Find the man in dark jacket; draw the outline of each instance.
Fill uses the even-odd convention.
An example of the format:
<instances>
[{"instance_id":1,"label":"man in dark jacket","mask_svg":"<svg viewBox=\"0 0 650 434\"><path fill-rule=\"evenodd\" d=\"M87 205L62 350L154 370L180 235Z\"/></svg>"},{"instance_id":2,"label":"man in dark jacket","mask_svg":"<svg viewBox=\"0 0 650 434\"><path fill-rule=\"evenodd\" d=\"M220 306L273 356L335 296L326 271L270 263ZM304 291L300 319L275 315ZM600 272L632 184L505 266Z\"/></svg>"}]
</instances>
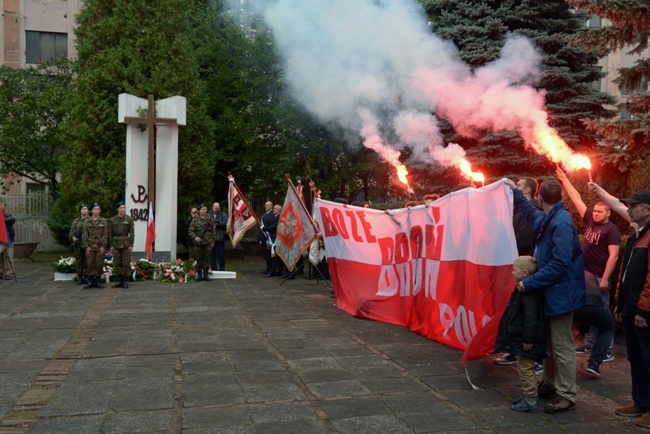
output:
<instances>
[{"instance_id":1,"label":"man in dark jacket","mask_svg":"<svg viewBox=\"0 0 650 434\"><path fill-rule=\"evenodd\" d=\"M650 245L650 190L644 190L636 193L629 198L620 200L627 205L630 221L638 225L638 229L628 237L625 249L617 291L618 298L616 312L616 319L624 325L628 359L631 365L632 395L633 404L616 409L616 414L631 417L639 417L634 424L650 429L650 359L650 256L648 252Z\"/></svg>"},{"instance_id":2,"label":"man in dark jacket","mask_svg":"<svg viewBox=\"0 0 650 434\"><path fill-rule=\"evenodd\" d=\"M215 241L210 253L210 266L212 270L225 271L225 232L228 221L228 217L226 213L221 211L219 202L214 202L211 210L208 212L208 216L213 220L215 228ZM218 263L218 269L217 266L217 261Z\"/></svg>"},{"instance_id":3,"label":"man in dark jacket","mask_svg":"<svg viewBox=\"0 0 650 434\"><path fill-rule=\"evenodd\" d=\"M562 201L562 189L557 181L547 181L542 184L539 191L539 203L542 210L536 209L526 198L513 181L507 180L514 193L514 202L525 219L533 224L535 241L535 257L538 261L539 270L519 283L517 287L520 292L541 290L545 293L545 305L544 312L547 318L547 332L550 356L544 360L543 382L539 391L539 397L553 397L552 401L544 406L546 413L557 413L575 408L576 382L576 359L572 332L573 312L583 306L585 302L584 266L581 247L576 228L569 212Z\"/></svg>"},{"instance_id":4,"label":"man in dark jacket","mask_svg":"<svg viewBox=\"0 0 650 434\"><path fill-rule=\"evenodd\" d=\"M272 201L267 201L265 204L265 212L260 219L262 224L258 233L258 240L262 245L264 259L266 264L265 277L271 277L276 274L277 271L275 266L275 262L271 256L271 246L275 241L277 225L277 220L274 216Z\"/></svg>"}]
</instances>

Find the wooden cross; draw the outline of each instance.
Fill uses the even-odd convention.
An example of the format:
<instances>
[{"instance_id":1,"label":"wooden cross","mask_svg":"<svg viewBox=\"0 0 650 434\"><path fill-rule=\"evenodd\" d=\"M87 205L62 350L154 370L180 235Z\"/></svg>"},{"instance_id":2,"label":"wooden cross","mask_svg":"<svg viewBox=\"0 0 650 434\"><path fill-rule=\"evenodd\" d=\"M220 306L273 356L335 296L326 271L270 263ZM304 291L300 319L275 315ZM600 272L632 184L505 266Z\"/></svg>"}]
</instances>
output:
<instances>
[{"instance_id":1,"label":"wooden cross","mask_svg":"<svg viewBox=\"0 0 650 434\"><path fill-rule=\"evenodd\" d=\"M148 194L149 200L155 209L154 164L154 133L156 124L176 124L178 120L170 118L155 118L155 112L154 99L153 95L148 95L148 102L147 117L124 117L124 123L130 123L145 124L148 132Z\"/></svg>"}]
</instances>

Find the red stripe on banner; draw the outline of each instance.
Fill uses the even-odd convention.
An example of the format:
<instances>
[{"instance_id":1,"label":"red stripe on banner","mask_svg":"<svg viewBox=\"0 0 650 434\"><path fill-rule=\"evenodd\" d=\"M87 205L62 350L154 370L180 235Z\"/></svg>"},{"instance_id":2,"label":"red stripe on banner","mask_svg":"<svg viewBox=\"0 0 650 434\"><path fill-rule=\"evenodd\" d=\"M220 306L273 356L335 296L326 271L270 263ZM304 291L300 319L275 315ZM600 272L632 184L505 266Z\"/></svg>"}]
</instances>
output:
<instances>
[{"instance_id":1,"label":"red stripe on banner","mask_svg":"<svg viewBox=\"0 0 650 434\"><path fill-rule=\"evenodd\" d=\"M0 243L8 244L9 243L8 234L5 222L4 216L4 212L2 207L0 204Z\"/></svg>"},{"instance_id":2,"label":"red stripe on banner","mask_svg":"<svg viewBox=\"0 0 650 434\"><path fill-rule=\"evenodd\" d=\"M464 355L463 361L479 358L492 352L499 321L514 285L511 265L495 266L477 265L467 261L438 261L427 259L418 259L403 263L379 266L334 258L327 258L338 308L357 317L399 325L408 326L412 331L454 348L472 351Z\"/></svg>"}]
</instances>

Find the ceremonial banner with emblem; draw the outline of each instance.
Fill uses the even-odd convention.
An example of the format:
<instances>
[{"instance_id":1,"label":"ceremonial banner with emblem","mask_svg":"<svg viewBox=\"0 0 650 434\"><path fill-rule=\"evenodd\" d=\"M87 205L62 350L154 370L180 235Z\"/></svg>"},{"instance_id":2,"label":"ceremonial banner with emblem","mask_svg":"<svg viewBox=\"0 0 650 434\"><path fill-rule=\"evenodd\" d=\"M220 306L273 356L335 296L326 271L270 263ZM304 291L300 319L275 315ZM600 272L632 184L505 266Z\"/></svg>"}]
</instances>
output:
<instances>
[{"instance_id":1,"label":"ceremonial banner with emblem","mask_svg":"<svg viewBox=\"0 0 650 434\"><path fill-rule=\"evenodd\" d=\"M446 195L428 206L422 205L388 212L317 200L316 216L322 232L337 308L357 317L406 326L415 332L454 348L468 350L463 359L472 360L492 352L499 322L515 283L512 276L512 264L517 255L512 219L512 190L502 181L478 189L469 188Z\"/></svg>"},{"instance_id":2,"label":"ceremonial banner with emblem","mask_svg":"<svg viewBox=\"0 0 650 434\"><path fill-rule=\"evenodd\" d=\"M316 237L316 231L312 220L299 197L293 185L290 182L277 227L276 236L275 252L283 261L291 273L294 269L296 264L304 251L309 248L312 242Z\"/></svg>"},{"instance_id":3,"label":"ceremonial banner with emblem","mask_svg":"<svg viewBox=\"0 0 650 434\"><path fill-rule=\"evenodd\" d=\"M252 227L260 223L256 215L245 199L243 195L235 183L234 178L230 178L228 197L228 221L226 230L231 240L233 248L237 245L247 231Z\"/></svg>"}]
</instances>

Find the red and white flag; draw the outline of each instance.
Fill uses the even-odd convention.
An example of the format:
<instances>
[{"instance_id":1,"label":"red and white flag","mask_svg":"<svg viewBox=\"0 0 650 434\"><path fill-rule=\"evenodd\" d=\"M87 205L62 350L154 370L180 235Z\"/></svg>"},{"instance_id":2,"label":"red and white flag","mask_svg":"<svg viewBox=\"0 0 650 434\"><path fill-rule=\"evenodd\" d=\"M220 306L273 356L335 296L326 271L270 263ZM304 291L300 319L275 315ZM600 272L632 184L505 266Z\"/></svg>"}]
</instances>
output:
<instances>
[{"instance_id":1,"label":"red and white flag","mask_svg":"<svg viewBox=\"0 0 650 434\"><path fill-rule=\"evenodd\" d=\"M299 197L294 187L290 182L287 192L285 200L280 216L276 231L275 252L283 261L290 272L294 270L296 264L304 251L308 249L316 237L316 231L311 217L305 208L304 204Z\"/></svg>"},{"instance_id":2,"label":"red and white flag","mask_svg":"<svg viewBox=\"0 0 650 434\"><path fill-rule=\"evenodd\" d=\"M233 248L237 245L247 231L254 226L260 224L256 215L245 199L243 195L235 183L231 176L229 184L228 199L228 221L226 230L231 240Z\"/></svg>"},{"instance_id":3,"label":"red and white flag","mask_svg":"<svg viewBox=\"0 0 650 434\"><path fill-rule=\"evenodd\" d=\"M151 260L153 251L153 244L156 238L155 224L154 217L153 204L150 200L149 205L147 231L145 243L145 252L147 252L147 256L149 260Z\"/></svg>"},{"instance_id":4,"label":"red and white flag","mask_svg":"<svg viewBox=\"0 0 650 434\"><path fill-rule=\"evenodd\" d=\"M2 207L0 204L0 253L4 251L8 246L9 242L9 238L8 233L5 222L4 216L4 212Z\"/></svg>"},{"instance_id":5,"label":"red and white flag","mask_svg":"<svg viewBox=\"0 0 650 434\"><path fill-rule=\"evenodd\" d=\"M512 219L512 191L501 181L478 189L469 188L452 193L436 201L434 206L419 206L385 212L348 206L321 200L317 201L316 217L322 231L329 268L338 308L354 316L406 326L415 332L454 348L467 350L462 361L480 358L492 352L499 322L515 283L512 276L512 264L517 255Z\"/></svg>"}]
</instances>

